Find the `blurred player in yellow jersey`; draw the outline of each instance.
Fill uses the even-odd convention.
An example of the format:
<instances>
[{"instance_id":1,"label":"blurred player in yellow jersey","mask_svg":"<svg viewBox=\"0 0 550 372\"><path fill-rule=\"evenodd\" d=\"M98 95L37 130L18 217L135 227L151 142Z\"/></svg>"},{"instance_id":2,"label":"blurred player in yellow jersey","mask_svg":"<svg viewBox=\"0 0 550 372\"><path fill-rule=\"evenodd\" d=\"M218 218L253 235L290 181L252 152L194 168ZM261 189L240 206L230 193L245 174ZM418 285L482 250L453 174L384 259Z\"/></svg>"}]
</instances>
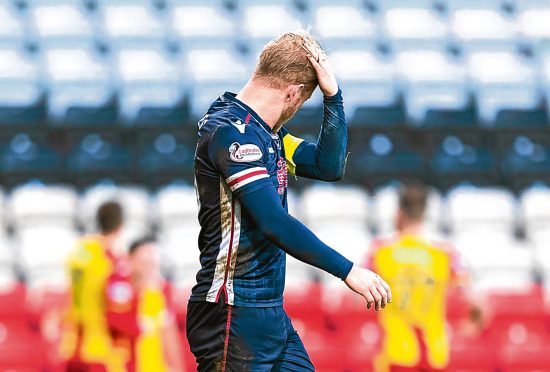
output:
<instances>
[{"instance_id":1,"label":"blurred player in yellow jersey","mask_svg":"<svg viewBox=\"0 0 550 372\"><path fill-rule=\"evenodd\" d=\"M419 371L436 371L445 369L449 360L449 343L446 327L446 303L448 288L464 280L465 273L450 245L445 242L428 237L423 231L423 222L427 201L427 191L425 187L416 184L402 187L399 191L399 209L396 216L396 234L387 238L376 238L367 258L367 265L384 277L392 289L394 301L379 317L385 335L382 349L375 362L376 372Z\"/></svg>"},{"instance_id":2,"label":"blurred player in yellow jersey","mask_svg":"<svg viewBox=\"0 0 550 372\"><path fill-rule=\"evenodd\" d=\"M98 234L83 237L78 243L68 260L68 267L70 278L70 286L71 302L64 330L61 347L62 356L67 360L66 370L70 372L114 372L125 371L124 362L113 347L106 317L105 296L105 290L108 278L124 261L124 254L122 249L118 248L119 237L123 224L123 214L121 206L115 202L107 202L100 207L96 215Z\"/></svg>"},{"instance_id":3,"label":"blurred player in yellow jersey","mask_svg":"<svg viewBox=\"0 0 550 372\"><path fill-rule=\"evenodd\" d=\"M177 329L172 298L173 289L170 284L161 277L158 253L153 238L147 237L130 244L129 251L130 270L116 271L110 276L106 290L107 318L115 346L125 349L127 372L183 372L183 367L181 341Z\"/></svg>"}]
</instances>

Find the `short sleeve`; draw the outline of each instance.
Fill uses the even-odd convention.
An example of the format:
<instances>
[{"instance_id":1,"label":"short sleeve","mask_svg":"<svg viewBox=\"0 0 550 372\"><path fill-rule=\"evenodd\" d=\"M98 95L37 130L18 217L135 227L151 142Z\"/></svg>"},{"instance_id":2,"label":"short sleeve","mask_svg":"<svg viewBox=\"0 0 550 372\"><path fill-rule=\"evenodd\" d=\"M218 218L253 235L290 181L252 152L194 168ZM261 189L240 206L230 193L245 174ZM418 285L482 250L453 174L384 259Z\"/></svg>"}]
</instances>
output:
<instances>
[{"instance_id":1,"label":"short sleeve","mask_svg":"<svg viewBox=\"0 0 550 372\"><path fill-rule=\"evenodd\" d=\"M259 189L266 187L274 187L269 178L268 171L265 164L266 147L260 138L252 128L246 128L245 123L237 127L230 125L220 127L214 134L210 142L208 151L210 159L232 192L238 197Z\"/></svg>"}]
</instances>

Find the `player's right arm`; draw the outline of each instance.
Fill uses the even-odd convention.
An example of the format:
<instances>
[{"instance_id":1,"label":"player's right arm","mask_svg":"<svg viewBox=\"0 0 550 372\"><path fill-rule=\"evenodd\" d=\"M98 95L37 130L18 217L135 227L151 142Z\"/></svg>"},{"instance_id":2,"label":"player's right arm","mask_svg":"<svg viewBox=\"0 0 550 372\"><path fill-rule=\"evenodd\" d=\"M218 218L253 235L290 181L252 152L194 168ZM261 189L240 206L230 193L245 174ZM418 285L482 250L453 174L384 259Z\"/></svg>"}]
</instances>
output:
<instances>
[{"instance_id":1,"label":"player's right arm","mask_svg":"<svg viewBox=\"0 0 550 372\"><path fill-rule=\"evenodd\" d=\"M240 202L243 212L247 214L267 238L289 254L304 262L328 272L341 279L353 290L366 298L369 308L374 304L377 310L391 300L391 291L389 287L379 276L368 270L357 267L350 261L339 253L322 242L305 226L287 213L282 206L280 198L274 185L269 179L262 150L266 147L258 136L249 130L242 133L231 126L224 126L215 133L209 145L209 157L230 188L234 197ZM248 149L247 153L257 155L235 156L234 152L235 144L242 148Z\"/></svg>"}]
</instances>

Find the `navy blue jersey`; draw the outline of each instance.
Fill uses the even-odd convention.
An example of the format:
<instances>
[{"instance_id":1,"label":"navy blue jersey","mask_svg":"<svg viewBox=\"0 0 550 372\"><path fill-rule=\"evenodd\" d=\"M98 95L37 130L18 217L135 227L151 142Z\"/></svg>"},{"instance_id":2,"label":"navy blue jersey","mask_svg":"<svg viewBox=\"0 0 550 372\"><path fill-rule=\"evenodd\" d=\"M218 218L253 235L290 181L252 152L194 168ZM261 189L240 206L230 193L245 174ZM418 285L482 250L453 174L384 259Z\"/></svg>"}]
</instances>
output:
<instances>
[{"instance_id":1,"label":"navy blue jersey","mask_svg":"<svg viewBox=\"0 0 550 372\"><path fill-rule=\"evenodd\" d=\"M343 177L346 157L347 129L343 108L342 92L338 91L334 96L324 97L323 120L318 140L315 144L293 136L283 127L276 133L250 108L230 93L226 93L213 103L203 118L199 121L198 142L195 157L195 179L199 202L201 269L197 275L197 284L193 289L190 301L202 301L217 302L223 295L226 303L239 306L265 307L281 305L285 276L285 254L289 253L300 260L332 274L344 280L354 264L322 242L301 223L288 215L287 200L287 179L289 173L317 180L336 181Z\"/></svg>"},{"instance_id":2,"label":"navy blue jersey","mask_svg":"<svg viewBox=\"0 0 550 372\"><path fill-rule=\"evenodd\" d=\"M226 93L211 105L205 116L199 122L198 141L195 158L195 179L200 207L199 220L201 227L199 246L201 253L201 269L197 275L197 285L193 288L191 301L204 300L215 303L223 295L227 303L239 306L276 306L281 304L285 278L286 253L270 241L260 232L241 208L238 198L260 188L271 187L276 188L282 206L287 211L287 164L285 158L283 138L284 131L273 133L270 127L247 106L235 98L234 94Z\"/></svg>"}]
</instances>

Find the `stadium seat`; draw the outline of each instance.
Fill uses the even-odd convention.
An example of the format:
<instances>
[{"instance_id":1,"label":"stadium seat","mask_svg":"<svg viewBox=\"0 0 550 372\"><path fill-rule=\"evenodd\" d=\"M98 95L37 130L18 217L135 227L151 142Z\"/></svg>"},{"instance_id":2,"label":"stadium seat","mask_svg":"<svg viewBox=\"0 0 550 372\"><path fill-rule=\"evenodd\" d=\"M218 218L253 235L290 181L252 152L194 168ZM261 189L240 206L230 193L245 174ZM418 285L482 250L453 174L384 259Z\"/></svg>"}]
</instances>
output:
<instances>
[{"instance_id":1,"label":"stadium seat","mask_svg":"<svg viewBox=\"0 0 550 372\"><path fill-rule=\"evenodd\" d=\"M155 183L158 181L161 184L175 175L180 175L185 172L186 175L191 173L193 166L193 147L187 144L185 140L179 133L162 132L152 136L147 134L138 146L139 151L138 162L140 173L145 177L153 176Z\"/></svg>"},{"instance_id":2,"label":"stadium seat","mask_svg":"<svg viewBox=\"0 0 550 372\"><path fill-rule=\"evenodd\" d=\"M6 213L4 212L5 213L0 213L0 239L2 239L6 233L7 231L7 222L8 224ZM5 191L1 188L0 189L0 210L5 211L7 207L6 195Z\"/></svg>"},{"instance_id":3,"label":"stadium seat","mask_svg":"<svg viewBox=\"0 0 550 372\"><path fill-rule=\"evenodd\" d=\"M56 286L63 286L67 284L67 279L64 265L70 252L75 246L77 237L75 231L64 227L50 226L42 226L38 227L27 227L19 231L17 235L16 245L19 253L21 264L25 271L26 275L26 279L29 287Z\"/></svg>"},{"instance_id":4,"label":"stadium seat","mask_svg":"<svg viewBox=\"0 0 550 372\"><path fill-rule=\"evenodd\" d=\"M132 48L153 47L163 51L167 46L167 23L163 21L154 6L152 1L140 0L142 1L122 0L102 0L98 2L104 36L109 43L116 48Z\"/></svg>"},{"instance_id":5,"label":"stadium seat","mask_svg":"<svg viewBox=\"0 0 550 372\"><path fill-rule=\"evenodd\" d=\"M440 19L436 13L430 9L420 6L415 8L414 4L407 5L397 2L395 6L390 7L386 6L382 17L384 36L389 40L392 47L395 51L423 48L431 48L444 49L447 45L447 28L443 19Z\"/></svg>"},{"instance_id":6,"label":"stadium seat","mask_svg":"<svg viewBox=\"0 0 550 372\"><path fill-rule=\"evenodd\" d=\"M103 61L92 51L88 49L49 49L44 51L43 60L46 66L49 90L48 101L48 108L50 120L55 124L94 125L111 125L117 120L117 112L114 100L114 89L111 75Z\"/></svg>"},{"instance_id":7,"label":"stadium seat","mask_svg":"<svg viewBox=\"0 0 550 372\"><path fill-rule=\"evenodd\" d=\"M15 9L9 1L2 1L0 4L0 47L5 48L16 48L24 42L24 26L17 14Z\"/></svg>"},{"instance_id":8,"label":"stadium seat","mask_svg":"<svg viewBox=\"0 0 550 372\"><path fill-rule=\"evenodd\" d=\"M403 112L399 106L399 98L394 79L394 70L392 64L385 61L375 53L362 50L354 50L352 51L337 51L331 54L331 58L335 72L343 89L346 93L346 100L345 113L351 125L398 125L404 122Z\"/></svg>"},{"instance_id":9,"label":"stadium seat","mask_svg":"<svg viewBox=\"0 0 550 372\"><path fill-rule=\"evenodd\" d=\"M412 143L401 133L384 133L383 129L380 132L368 133L358 138L350 151L355 154L353 160L357 167L355 172L350 176L359 182L366 182L376 187L396 179L404 179L408 177L421 178L426 174L426 163L422 153L414 147Z\"/></svg>"},{"instance_id":10,"label":"stadium seat","mask_svg":"<svg viewBox=\"0 0 550 372\"><path fill-rule=\"evenodd\" d=\"M170 185L158 191L155 199L154 206L154 213L158 222L159 227L161 231L197 223L197 215L198 209L196 195L194 188L186 185Z\"/></svg>"},{"instance_id":11,"label":"stadium seat","mask_svg":"<svg viewBox=\"0 0 550 372\"><path fill-rule=\"evenodd\" d=\"M480 188L469 186L457 187L450 191L447 197L448 203L448 211L451 225L454 236L465 235L473 231L494 232L507 236L512 236L515 227L516 203L511 193L501 188Z\"/></svg>"},{"instance_id":12,"label":"stadium seat","mask_svg":"<svg viewBox=\"0 0 550 372\"><path fill-rule=\"evenodd\" d=\"M517 1L516 5L518 9L517 23L522 37L530 44L532 48L540 52L548 52L549 46L547 41L550 36L550 26L547 21L547 20L550 15L550 5L545 0L528 0L526 1Z\"/></svg>"},{"instance_id":13,"label":"stadium seat","mask_svg":"<svg viewBox=\"0 0 550 372\"><path fill-rule=\"evenodd\" d=\"M363 11L355 6L342 4L338 4L322 5L313 10L314 29L322 41L323 47L329 51L336 50L341 50L343 47L347 49L360 49L369 44L375 45L378 34L376 20L369 16Z\"/></svg>"},{"instance_id":14,"label":"stadium seat","mask_svg":"<svg viewBox=\"0 0 550 372\"><path fill-rule=\"evenodd\" d=\"M287 201L289 214L296 218L301 219L303 214L303 212L301 209L300 201L299 197L297 193L293 188L289 188L288 190L287 188Z\"/></svg>"},{"instance_id":15,"label":"stadium seat","mask_svg":"<svg viewBox=\"0 0 550 372\"><path fill-rule=\"evenodd\" d=\"M171 9L171 27L177 40L181 45L183 49L190 49L199 48L205 45L212 47L224 47L236 42L238 29L235 17L222 7L221 2L211 5L200 2L176 1ZM215 23L216 27L212 27Z\"/></svg>"},{"instance_id":16,"label":"stadium seat","mask_svg":"<svg viewBox=\"0 0 550 372\"><path fill-rule=\"evenodd\" d=\"M159 243L160 253L164 268L169 274L176 286L183 288L193 286L196 282L196 275L201 267L199 256L198 242L199 228L198 223L195 222L172 227L162 230L159 236Z\"/></svg>"},{"instance_id":17,"label":"stadium seat","mask_svg":"<svg viewBox=\"0 0 550 372\"><path fill-rule=\"evenodd\" d=\"M62 159L58 151L50 147L47 143L46 139L39 135L35 136L31 136L23 132L13 135L7 143L0 143L0 167L2 168L5 179L10 185L19 184L30 179L40 178L49 181L55 180L59 175L62 163Z\"/></svg>"},{"instance_id":18,"label":"stadium seat","mask_svg":"<svg viewBox=\"0 0 550 372\"><path fill-rule=\"evenodd\" d=\"M301 210L304 218L307 223L313 225L324 225L328 226L338 224L360 228L367 227L368 203L367 195L364 190L356 187L336 187L329 185L317 185L309 188L303 192L301 202Z\"/></svg>"},{"instance_id":19,"label":"stadium seat","mask_svg":"<svg viewBox=\"0 0 550 372\"><path fill-rule=\"evenodd\" d=\"M453 334L451 337L450 348L450 359L448 369L455 372L480 372L493 371L496 367L496 363L494 355L494 350L491 344L481 337L470 337L457 334Z\"/></svg>"},{"instance_id":20,"label":"stadium seat","mask_svg":"<svg viewBox=\"0 0 550 372\"><path fill-rule=\"evenodd\" d=\"M492 312L491 327L488 335L491 343L495 345L497 361L502 371L515 371L546 370L550 364L550 360L544 347L549 341L546 325L545 307L543 294L538 288L534 287L530 290L518 292L502 292L489 295L487 302L491 304ZM519 302L523 306L516 306Z\"/></svg>"},{"instance_id":21,"label":"stadium seat","mask_svg":"<svg viewBox=\"0 0 550 372\"><path fill-rule=\"evenodd\" d=\"M189 95L191 99L190 104L191 119L195 121L199 120L204 114L213 101L223 94L224 90L236 93L242 88L249 78L252 70L251 62L244 59L233 49L229 48L217 49L208 49L193 49L184 54L183 61L190 84ZM220 61L223 61L223 68L220 67Z\"/></svg>"},{"instance_id":22,"label":"stadium seat","mask_svg":"<svg viewBox=\"0 0 550 372\"><path fill-rule=\"evenodd\" d=\"M543 244L549 241L550 235L548 231L548 227L550 223L550 188L543 186L534 186L522 192L520 199L524 223L527 236L535 243Z\"/></svg>"},{"instance_id":23,"label":"stadium seat","mask_svg":"<svg viewBox=\"0 0 550 372\"><path fill-rule=\"evenodd\" d=\"M244 34L249 40L248 44L250 49L251 55L257 56L265 43L281 33L300 29L301 25L300 19L290 6L284 6L291 3L290 1L263 1L254 4L250 3L243 4L242 15L242 26Z\"/></svg>"},{"instance_id":24,"label":"stadium seat","mask_svg":"<svg viewBox=\"0 0 550 372\"><path fill-rule=\"evenodd\" d=\"M521 135L516 137L511 145L507 148L505 153L501 162L501 169L503 173L512 187L522 187L533 182L545 180L549 179L550 173L550 143L538 143L538 136L529 136Z\"/></svg>"},{"instance_id":25,"label":"stadium seat","mask_svg":"<svg viewBox=\"0 0 550 372\"><path fill-rule=\"evenodd\" d=\"M464 67L454 61L446 54L433 50L415 50L399 53L396 57L397 74L401 81L404 97L404 101L409 121L416 126L435 126L470 125L475 123Z\"/></svg>"},{"instance_id":26,"label":"stadium seat","mask_svg":"<svg viewBox=\"0 0 550 372\"><path fill-rule=\"evenodd\" d=\"M185 118L185 114L183 106L184 93L182 77L175 61L165 54L152 49L150 50L142 48L121 50L117 54L116 64L119 81L120 117L125 125L168 125L181 124Z\"/></svg>"},{"instance_id":27,"label":"stadium seat","mask_svg":"<svg viewBox=\"0 0 550 372\"><path fill-rule=\"evenodd\" d=\"M483 9L461 8L453 11L450 20L450 25L454 39L466 50L471 51L503 50L513 52L518 48L516 28L514 22L499 11L492 9Z\"/></svg>"},{"instance_id":28,"label":"stadium seat","mask_svg":"<svg viewBox=\"0 0 550 372\"><path fill-rule=\"evenodd\" d=\"M39 3L35 1L30 7L29 12L32 34L38 44L42 47L82 47L93 48L95 39L93 26L81 1L80 5L73 1L47 0Z\"/></svg>"},{"instance_id":29,"label":"stadium seat","mask_svg":"<svg viewBox=\"0 0 550 372\"><path fill-rule=\"evenodd\" d=\"M78 181L83 182L87 179L81 176L87 175L94 179L101 177L109 177L121 180L126 180L130 173L125 172L131 168L132 159L128 149L114 140L110 136L92 132L89 133L77 139L67 158L67 168L74 175L78 177Z\"/></svg>"},{"instance_id":30,"label":"stadium seat","mask_svg":"<svg viewBox=\"0 0 550 372\"><path fill-rule=\"evenodd\" d=\"M4 236L0 236L0 289L11 288L17 281L15 269L15 255L13 251L13 247L10 241Z\"/></svg>"},{"instance_id":31,"label":"stadium seat","mask_svg":"<svg viewBox=\"0 0 550 372\"><path fill-rule=\"evenodd\" d=\"M29 184L17 188L12 191L8 204L9 216L12 224L17 231L29 228L45 226L69 229L73 229L75 226L78 200L76 192L72 187L66 186L47 186L36 184Z\"/></svg>"},{"instance_id":32,"label":"stadium seat","mask_svg":"<svg viewBox=\"0 0 550 372\"><path fill-rule=\"evenodd\" d=\"M471 269L475 288L481 291L490 290L525 290L531 287L535 278L534 274L535 262L532 250L528 249L522 242L516 241L509 237L490 231L480 231L454 237L453 241L466 265Z\"/></svg>"},{"instance_id":33,"label":"stadium seat","mask_svg":"<svg viewBox=\"0 0 550 372\"><path fill-rule=\"evenodd\" d=\"M541 60L542 68L541 66L542 82L542 89L548 106L547 111L547 117L550 117L550 105L547 103L550 102L550 52L541 56ZM550 123L550 121L547 122Z\"/></svg>"},{"instance_id":34,"label":"stadium seat","mask_svg":"<svg viewBox=\"0 0 550 372\"><path fill-rule=\"evenodd\" d=\"M307 289L309 284L316 280L317 271L312 267L305 263L287 254L286 257L286 266L285 289L285 299L288 292L301 298L304 294L303 292Z\"/></svg>"},{"instance_id":35,"label":"stadium seat","mask_svg":"<svg viewBox=\"0 0 550 372\"><path fill-rule=\"evenodd\" d=\"M470 79L472 79L475 92L479 116L481 123L487 126L512 126L543 125L547 123L545 112L541 107L541 96L538 89L537 79L532 67L516 55L506 52L474 52L467 57L467 65Z\"/></svg>"},{"instance_id":36,"label":"stadium seat","mask_svg":"<svg viewBox=\"0 0 550 372\"><path fill-rule=\"evenodd\" d=\"M44 121L44 100L38 68L33 62L11 45L12 48L0 49L0 125L39 124Z\"/></svg>"},{"instance_id":37,"label":"stadium seat","mask_svg":"<svg viewBox=\"0 0 550 372\"><path fill-rule=\"evenodd\" d=\"M363 226L355 226L337 225L333 226L329 225L313 225L308 227L325 243L342 254L343 255L350 260L358 264L363 264L369 247L371 238L367 229Z\"/></svg>"},{"instance_id":38,"label":"stadium seat","mask_svg":"<svg viewBox=\"0 0 550 372\"><path fill-rule=\"evenodd\" d=\"M346 289L341 301L335 306L324 308L326 313L325 324L322 335L324 340L331 340L331 344L326 344L324 351L333 350L330 354L333 360L329 361L318 355L319 369L327 362L327 371L371 371L373 367L372 363L382 344L383 334L375 313L371 310L367 310L365 300L356 294ZM334 359L335 351L342 357Z\"/></svg>"},{"instance_id":39,"label":"stadium seat","mask_svg":"<svg viewBox=\"0 0 550 372\"><path fill-rule=\"evenodd\" d=\"M435 151L430 162L431 169L435 176L437 184L441 187L446 188L453 186L462 181L478 182L483 183L495 183L497 175L497 162L495 156L490 149L479 142L479 137L471 138L464 137L461 133L459 137L452 134L447 134L441 140L436 143Z\"/></svg>"}]
</instances>

